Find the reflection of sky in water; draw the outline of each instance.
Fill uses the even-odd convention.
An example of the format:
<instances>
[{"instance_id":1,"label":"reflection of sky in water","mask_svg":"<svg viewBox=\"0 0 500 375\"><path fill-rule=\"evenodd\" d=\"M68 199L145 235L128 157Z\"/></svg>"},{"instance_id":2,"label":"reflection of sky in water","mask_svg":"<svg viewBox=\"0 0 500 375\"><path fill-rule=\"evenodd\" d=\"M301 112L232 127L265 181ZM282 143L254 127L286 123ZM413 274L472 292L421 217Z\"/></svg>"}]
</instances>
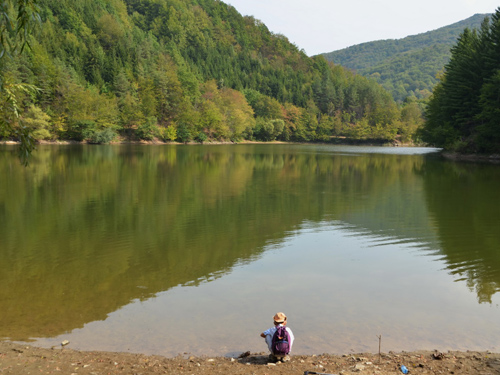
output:
<instances>
[{"instance_id":1,"label":"reflection of sky in water","mask_svg":"<svg viewBox=\"0 0 500 375\"><path fill-rule=\"evenodd\" d=\"M500 329L498 325L499 297L494 295L492 304L478 304L476 295L450 275L444 264L430 249L422 251L422 243L399 243L393 240L359 234L348 227L324 224L320 229L307 227L292 233L281 243L270 244L261 257L251 262L237 265L227 275L218 275L211 281L192 286L177 286L146 301L137 301L109 314L107 320L88 323L82 328L53 339L40 339L38 343L47 347L67 338L74 349L126 351L173 355L186 352L201 355L223 355L247 351L258 352L266 349L258 334L271 325L271 317L277 311L285 311L289 317L289 324L296 336L295 353L378 351L378 335L382 335L382 351L420 349L497 350Z\"/></svg>"},{"instance_id":2,"label":"reflection of sky in water","mask_svg":"<svg viewBox=\"0 0 500 375\"><path fill-rule=\"evenodd\" d=\"M314 148L314 153L320 153L322 152L331 154L334 149L336 155L371 154L400 155L422 155L436 153L440 151L440 149L428 147L391 147L369 146L360 146L338 145L333 146L329 145L325 145L323 146L319 145ZM306 152L311 149L309 145L304 145L302 152Z\"/></svg>"}]
</instances>

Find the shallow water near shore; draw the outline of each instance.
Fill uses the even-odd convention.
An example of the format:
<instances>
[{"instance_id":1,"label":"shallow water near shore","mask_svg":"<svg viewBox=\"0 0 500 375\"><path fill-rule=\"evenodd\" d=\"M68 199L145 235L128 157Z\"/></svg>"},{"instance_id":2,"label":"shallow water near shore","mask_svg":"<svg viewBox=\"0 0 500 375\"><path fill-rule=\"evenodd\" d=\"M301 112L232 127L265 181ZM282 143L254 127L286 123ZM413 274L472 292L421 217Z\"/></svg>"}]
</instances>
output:
<instances>
[{"instance_id":1,"label":"shallow water near shore","mask_svg":"<svg viewBox=\"0 0 500 375\"><path fill-rule=\"evenodd\" d=\"M40 146L29 168L21 168L11 146L0 146L0 258L0 298L2 302L0 338L48 347L69 339L72 349L125 351L172 356L184 352L196 355L225 355L266 349L259 333L268 328L276 311L285 311L297 339L294 352L300 354L378 351L378 335L382 335L383 350L449 349L462 350L498 350L500 265L500 170L499 166L444 161L431 149L295 145L142 146Z\"/></svg>"}]
</instances>

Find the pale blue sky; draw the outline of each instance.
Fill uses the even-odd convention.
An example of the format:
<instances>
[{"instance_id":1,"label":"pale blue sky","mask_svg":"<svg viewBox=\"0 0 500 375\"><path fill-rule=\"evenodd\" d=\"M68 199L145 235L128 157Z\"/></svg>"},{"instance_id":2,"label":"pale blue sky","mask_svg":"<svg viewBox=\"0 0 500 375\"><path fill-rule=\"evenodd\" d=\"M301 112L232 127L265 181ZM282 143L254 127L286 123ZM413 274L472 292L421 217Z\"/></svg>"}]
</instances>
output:
<instances>
[{"instance_id":1,"label":"pale blue sky","mask_svg":"<svg viewBox=\"0 0 500 375\"><path fill-rule=\"evenodd\" d=\"M293 43L310 55L329 52L365 42L384 39L397 39L436 29L465 19L477 13L492 13L500 6L500 2L490 0L344 0L222 0L232 5L243 15L251 15L264 22L272 32L284 34Z\"/></svg>"}]
</instances>

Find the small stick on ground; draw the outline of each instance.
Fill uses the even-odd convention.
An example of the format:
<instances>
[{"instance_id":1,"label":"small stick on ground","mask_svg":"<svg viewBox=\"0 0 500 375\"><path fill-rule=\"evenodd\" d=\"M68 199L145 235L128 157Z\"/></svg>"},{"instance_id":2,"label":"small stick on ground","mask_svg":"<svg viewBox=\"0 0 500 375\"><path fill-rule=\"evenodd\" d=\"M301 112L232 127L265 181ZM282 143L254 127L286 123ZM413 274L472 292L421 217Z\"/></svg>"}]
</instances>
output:
<instances>
[{"instance_id":1,"label":"small stick on ground","mask_svg":"<svg viewBox=\"0 0 500 375\"><path fill-rule=\"evenodd\" d=\"M377 336L379 340L379 363L381 363L381 341L382 335L379 335Z\"/></svg>"}]
</instances>

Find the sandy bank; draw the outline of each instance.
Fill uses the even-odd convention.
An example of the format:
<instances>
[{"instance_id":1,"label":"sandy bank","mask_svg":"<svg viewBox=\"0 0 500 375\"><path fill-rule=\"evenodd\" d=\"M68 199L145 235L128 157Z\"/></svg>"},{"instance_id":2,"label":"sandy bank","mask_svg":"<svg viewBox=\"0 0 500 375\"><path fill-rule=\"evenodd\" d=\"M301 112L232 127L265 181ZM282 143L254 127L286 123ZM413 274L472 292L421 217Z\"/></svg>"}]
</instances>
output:
<instances>
[{"instance_id":1,"label":"sandy bank","mask_svg":"<svg viewBox=\"0 0 500 375\"><path fill-rule=\"evenodd\" d=\"M69 346L45 349L5 342L0 342L0 374L84 374L93 375L116 374L146 375L151 374L253 374L257 375L272 374L303 374L307 371L325 374L401 374L400 366L405 365L412 374L472 374L491 375L500 373L500 354L485 352L449 352L443 353L426 351L374 354L359 354L331 355L327 354L308 356L294 355L289 363L268 364L268 356L264 353L246 353L237 358L226 358L192 357L187 354L173 358L126 353L94 352L84 352L73 350Z\"/></svg>"}]
</instances>

